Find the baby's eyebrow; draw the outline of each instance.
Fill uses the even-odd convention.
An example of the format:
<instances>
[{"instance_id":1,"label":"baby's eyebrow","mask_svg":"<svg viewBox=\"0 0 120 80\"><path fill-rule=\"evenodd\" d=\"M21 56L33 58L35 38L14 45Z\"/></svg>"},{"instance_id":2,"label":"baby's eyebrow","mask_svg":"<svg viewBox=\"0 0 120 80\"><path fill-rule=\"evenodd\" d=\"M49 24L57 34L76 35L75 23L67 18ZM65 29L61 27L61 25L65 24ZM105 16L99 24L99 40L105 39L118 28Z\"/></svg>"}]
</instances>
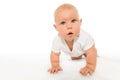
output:
<instances>
[{"instance_id":1,"label":"baby's eyebrow","mask_svg":"<svg viewBox=\"0 0 120 80\"><path fill-rule=\"evenodd\" d=\"M62 21L60 22L64 22L66 21Z\"/></svg>"},{"instance_id":2,"label":"baby's eyebrow","mask_svg":"<svg viewBox=\"0 0 120 80\"><path fill-rule=\"evenodd\" d=\"M78 20L76 19L71 19L74 20Z\"/></svg>"}]
</instances>

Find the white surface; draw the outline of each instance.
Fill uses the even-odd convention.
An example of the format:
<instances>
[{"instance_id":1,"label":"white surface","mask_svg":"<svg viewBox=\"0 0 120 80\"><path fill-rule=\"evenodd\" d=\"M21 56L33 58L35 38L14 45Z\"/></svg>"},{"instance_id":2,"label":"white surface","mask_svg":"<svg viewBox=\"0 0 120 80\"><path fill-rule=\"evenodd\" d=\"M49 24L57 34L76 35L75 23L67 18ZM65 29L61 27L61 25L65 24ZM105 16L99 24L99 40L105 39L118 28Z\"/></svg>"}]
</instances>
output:
<instances>
[{"instance_id":1,"label":"white surface","mask_svg":"<svg viewBox=\"0 0 120 80\"><path fill-rule=\"evenodd\" d=\"M120 61L107 58L99 57L98 56L97 67L95 72L92 76L88 76L86 77L82 76L79 72L80 68L84 66L85 64L85 59L74 61L72 61L68 55L61 55L61 65L63 69L64 70L56 74L49 74L47 71L47 70L50 66L49 61L49 57L45 57L36 55L31 55L27 56L23 55L16 56L11 55L13 56L0 56L0 80L120 80L120 76L119 78L120 72Z\"/></svg>"}]
</instances>

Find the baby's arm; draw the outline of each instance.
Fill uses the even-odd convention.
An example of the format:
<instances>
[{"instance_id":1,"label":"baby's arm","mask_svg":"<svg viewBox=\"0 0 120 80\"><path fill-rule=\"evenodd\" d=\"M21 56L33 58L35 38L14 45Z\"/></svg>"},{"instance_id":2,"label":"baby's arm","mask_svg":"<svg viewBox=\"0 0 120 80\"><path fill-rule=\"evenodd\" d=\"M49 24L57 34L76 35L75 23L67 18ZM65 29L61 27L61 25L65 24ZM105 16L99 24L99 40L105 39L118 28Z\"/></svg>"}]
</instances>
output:
<instances>
[{"instance_id":1,"label":"baby's arm","mask_svg":"<svg viewBox=\"0 0 120 80\"><path fill-rule=\"evenodd\" d=\"M62 70L62 69L59 64L59 59L60 53L55 53L51 52L50 59L52 67L52 68L49 69L48 72L53 73L55 73Z\"/></svg>"},{"instance_id":2,"label":"baby's arm","mask_svg":"<svg viewBox=\"0 0 120 80\"><path fill-rule=\"evenodd\" d=\"M86 76L87 74L91 74L95 71L97 58L97 51L95 47L96 46L92 46L91 48L85 51L86 59L86 66L80 70L80 72L81 74Z\"/></svg>"}]
</instances>

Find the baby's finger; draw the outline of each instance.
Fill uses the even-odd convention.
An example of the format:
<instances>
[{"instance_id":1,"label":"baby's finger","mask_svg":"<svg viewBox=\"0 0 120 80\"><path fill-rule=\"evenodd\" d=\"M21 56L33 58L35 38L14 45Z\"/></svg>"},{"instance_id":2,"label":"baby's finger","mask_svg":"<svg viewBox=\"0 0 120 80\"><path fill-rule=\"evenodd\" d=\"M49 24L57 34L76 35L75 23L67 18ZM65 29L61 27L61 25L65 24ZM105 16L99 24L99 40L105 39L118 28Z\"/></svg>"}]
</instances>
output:
<instances>
[{"instance_id":1,"label":"baby's finger","mask_svg":"<svg viewBox=\"0 0 120 80\"><path fill-rule=\"evenodd\" d=\"M80 71L81 74L84 75L84 71L85 71L83 67Z\"/></svg>"},{"instance_id":2,"label":"baby's finger","mask_svg":"<svg viewBox=\"0 0 120 80\"><path fill-rule=\"evenodd\" d=\"M51 69L51 70L52 75L55 71L55 69Z\"/></svg>"},{"instance_id":3,"label":"baby's finger","mask_svg":"<svg viewBox=\"0 0 120 80\"><path fill-rule=\"evenodd\" d=\"M56 67L55 72L56 73L59 71Z\"/></svg>"},{"instance_id":4,"label":"baby's finger","mask_svg":"<svg viewBox=\"0 0 120 80\"><path fill-rule=\"evenodd\" d=\"M56 74L57 72L63 70L60 68L56 68L55 71Z\"/></svg>"},{"instance_id":5,"label":"baby's finger","mask_svg":"<svg viewBox=\"0 0 120 80\"><path fill-rule=\"evenodd\" d=\"M50 69L48 69L48 72L50 72Z\"/></svg>"},{"instance_id":6,"label":"baby's finger","mask_svg":"<svg viewBox=\"0 0 120 80\"><path fill-rule=\"evenodd\" d=\"M86 68L82 68L80 72L83 76L87 76L89 72L90 71Z\"/></svg>"},{"instance_id":7,"label":"baby's finger","mask_svg":"<svg viewBox=\"0 0 120 80\"><path fill-rule=\"evenodd\" d=\"M93 73L92 69L91 71L90 69L89 74L92 75Z\"/></svg>"},{"instance_id":8,"label":"baby's finger","mask_svg":"<svg viewBox=\"0 0 120 80\"><path fill-rule=\"evenodd\" d=\"M58 70L60 71L64 70L63 69L59 67Z\"/></svg>"},{"instance_id":9,"label":"baby's finger","mask_svg":"<svg viewBox=\"0 0 120 80\"><path fill-rule=\"evenodd\" d=\"M48 72L52 73L52 69L48 69Z\"/></svg>"},{"instance_id":10,"label":"baby's finger","mask_svg":"<svg viewBox=\"0 0 120 80\"><path fill-rule=\"evenodd\" d=\"M87 76L88 72L87 68L86 70L85 70L83 75L86 76Z\"/></svg>"}]
</instances>

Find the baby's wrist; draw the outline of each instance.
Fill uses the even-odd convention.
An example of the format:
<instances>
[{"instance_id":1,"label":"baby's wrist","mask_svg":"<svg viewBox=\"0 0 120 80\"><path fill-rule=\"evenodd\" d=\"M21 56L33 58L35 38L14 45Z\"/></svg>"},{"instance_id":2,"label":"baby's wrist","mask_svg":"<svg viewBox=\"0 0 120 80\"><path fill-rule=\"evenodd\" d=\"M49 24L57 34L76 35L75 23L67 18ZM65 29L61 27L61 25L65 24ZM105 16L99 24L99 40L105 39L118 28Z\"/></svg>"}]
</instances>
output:
<instances>
[{"instance_id":1,"label":"baby's wrist","mask_svg":"<svg viewBox=\"0 0 120 80\"><path fill-rule=\"evenodd\" d=\"M52 62L52 67L59 67L59 63L55 63L57 62L53 63Z\"/></svg>"},{"instance_id":2,"label":"baby's wrist","mask_svg":"<svg viewBox=\"0 0 120 80\"><path fill-rule=\"evenodd\" d=\"M91 64L87 64L86 67L94 71L95 70L95 66L97 65Z\"/></svg>"}]
</instances>

